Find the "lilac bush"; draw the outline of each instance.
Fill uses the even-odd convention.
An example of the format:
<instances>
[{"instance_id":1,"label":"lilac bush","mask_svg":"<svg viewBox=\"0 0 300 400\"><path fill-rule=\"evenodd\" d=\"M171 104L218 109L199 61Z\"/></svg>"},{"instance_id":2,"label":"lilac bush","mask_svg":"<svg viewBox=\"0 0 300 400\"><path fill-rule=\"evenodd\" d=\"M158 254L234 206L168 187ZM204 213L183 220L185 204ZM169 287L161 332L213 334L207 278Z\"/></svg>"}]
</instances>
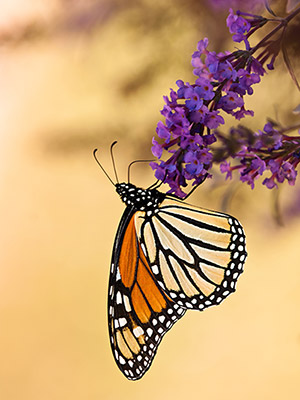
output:
<instances>
[{"instance_id":1,"label":"lilac bush","mask_svg":"<svg viewBox=\"0 0 300 400\"><path fill-rule=\"evenodd\" d=\"M276 125L268 122L262 130L254 133L241 126L231 129L228 139L219 132L220 126L224 124L224 114L230 114L238 121L247 116L254 116L253 111L246 108L245 97L254 93L254 85L259 83L266 71L274 69L274 62L281 49L282 34L290 22L300 11L300 7L285 18L270 19L254 14L230 11L226 21L234 42L244 44L245 49L240 49L218 53L209 50L209 42L206 37L198 42L197 49L192 56L193 71L196 78L194 83L184 82L178 79L176 89L171 89L169 96L164 96L165 105L161 111L164 121L159 122L156 129L157 137L152 140L152 152L158 160L151 163L157 179L169 184L170 188L169 192L181 197L185 197L184 189L190 180L195 185L199 185L207 178L212 177L211 170L212 166L219 163L221 172L229 179L234 171L239 171L241 181L249 184L254 188L254 181L266 171L270 171L271 175L262 182L266 187L272 188L286 180L293 185L297 174L296 170L300 157L300 137L289 138L284 129L277 129ZM277 20L278 24L258 43L253 48L248 40L251 35L269 22Z\"/></svg>"}]
</instances>

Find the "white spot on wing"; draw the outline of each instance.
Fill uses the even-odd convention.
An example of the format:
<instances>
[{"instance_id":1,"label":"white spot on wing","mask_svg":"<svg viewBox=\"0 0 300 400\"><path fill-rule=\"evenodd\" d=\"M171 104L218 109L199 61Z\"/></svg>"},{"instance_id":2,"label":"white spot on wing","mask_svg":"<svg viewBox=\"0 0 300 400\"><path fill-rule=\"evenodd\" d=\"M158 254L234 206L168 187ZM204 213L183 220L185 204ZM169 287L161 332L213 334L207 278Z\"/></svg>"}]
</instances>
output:
<instances>
[{"instance_id":1,"label":"white spot on wing","mask_svg":"<svg viewBox=\"0 0 300 400\"><path fill-rule=\"evenodd\" d=\"M122 317L123 318L119 318L119 323L120 327L122 327L126 325L127 323L127 322L126 318Z\"/></svg>"},{"instance_id":2,"label":"white spot on wing","mask_svg":"<svg viewBox=\"0 0 300 400\"><path fill-rule=\"evenodd\" d=\"M152 270L154 274L159 274L159 270L157 265L152 265Z\"/></svg>"},{"instance_id":3,"label":"white spot on wing","mask_svg":"<svg viewBox=\"0 0 300 400\"><path fill-rule=\"evenodd\" d=\"M123 295L123 297L125 308L126 311L129 312L131 311L131 308L129 298L125 295Z\"/></svg>"},{"instance_id":4,"label":"white spot on wing","mask_svg":"<svg viewBox=\"0 0 300 400\"><path fill-rule=\"evenodd\" d=\"M150 328L148 328L147 331L146 331L149 336L152 336L153 332L154 331Z\"/></svg>"},{"instance_id":5,"label":"white spot on wing","mask_svg":"<svg viewBox=\"0 0 300 400\"><path fill-rule=\"evenodd\" d=\"M144 255L146 255L147 254L145 246L142 242L141 244L141 247L143 251Z\"/></svg>"},{"instance_id":6,"label":"white spot on wing","mask_svg":"<svg viewBox=\"0 0 300 400\"><path fill-rule=\"evenodd\" d=\"M121 279L120 271L119 268L117 268L116 278L116 282L117 281Z\"/></svg>"},{"instance_id":7,"label":"white spot on wing","mask_svg":"<svg viewBox=\"0 0 300 400\"><path fill-rule=\"evenodd\" d=\"M133 332L136 337L139 337L144 334L144 330L139 326L137 326L137 327L133 329Z\"/></svg>"},{"instance_id":8,"label":"white spot on wing","mask_svg":"<svg viewBox=\"0 0 300 400\"><path fill-rule=\"evenodd\" d=\"M122 304L122 300L121 293L118 291L116 296L116 300L117 304Z\"/></svg>"}]
</instances>

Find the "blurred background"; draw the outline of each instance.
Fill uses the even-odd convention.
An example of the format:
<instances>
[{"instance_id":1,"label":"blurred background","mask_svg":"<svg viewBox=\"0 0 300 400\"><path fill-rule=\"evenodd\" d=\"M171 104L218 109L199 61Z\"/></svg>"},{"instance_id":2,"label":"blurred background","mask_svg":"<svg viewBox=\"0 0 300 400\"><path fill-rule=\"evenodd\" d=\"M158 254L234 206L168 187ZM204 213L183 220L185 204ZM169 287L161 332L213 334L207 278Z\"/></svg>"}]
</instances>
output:
<instances>
[{"instance_id":1,"label":"blurred background","mask_svg":"<svg viewBox=\"0 0 300 400\"><path fill-rule=\"evenodd\" d=\"M106 322L106 301L111 251L117 226L124 208L113 187L100 170L92 157L93 148L99 148L98 157L112 175L108 146L116 139L115 157L121 181L126 180L127 165L134 159L151 158L151 142L163 103L162 96L167 94L177 79L192 80L191 55L196 48L196 42L206 36L210 39L210 50L222 51L234 49L225 22L229 5L242 7L249 1L151 0L1 0L0 29L0 210L1 214L0 291L0 400L121 399L186 399L191 398L260 400L299 399L300 347L300 282L298 249L300 228L300 186L292 187L285 185L275 193L257 184L255 190L237 182L227 182L216 173L214 180L205 183L190 199L191 203L231 213L241 221L246 231L249 255L236 292L220 306L201 313L189 312L166 336L150 369L140 382L128 382L118 370L111 353ZM299 103L299 93L279 59L275 71L269 73L255 89L255 95L247 99L247 106L255 111L255 117L241 122L254 129L262 128L267 117L276 118L285 126L299 122L299 117L291 112ZM155 180L150 166L138 164L132 168L132 182L146 188ZM280 1L276 6L282 16L291 2ZM258 13L260 5L253 2ZM300 59L294 56L294 65Z\"/></svg>"}]
</instances>

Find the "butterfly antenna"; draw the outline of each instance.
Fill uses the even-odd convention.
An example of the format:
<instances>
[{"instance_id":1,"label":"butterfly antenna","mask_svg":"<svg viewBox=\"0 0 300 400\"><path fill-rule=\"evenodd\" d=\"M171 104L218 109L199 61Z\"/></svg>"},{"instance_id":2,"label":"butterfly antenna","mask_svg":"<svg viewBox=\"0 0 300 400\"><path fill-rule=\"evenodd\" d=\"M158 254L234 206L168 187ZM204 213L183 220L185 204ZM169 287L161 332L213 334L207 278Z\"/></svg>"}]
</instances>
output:
<instances>
[{"instance_id":1,"label":"butterfly antenna","mask_svg":"<svg viewBox=\"0 0 300 400\"><path fill-rule=\"evenodd\" d=\"M151 189L155 189L153 188L157 189L163 184L167 175L167 171L165 171L164 177L161 181L161 179L157 179L157 181L149 187L147 188L148 190Z\"/></svg>"},{"instance_id":2,"label":"butterfly antenna","mask_svg":"<svg viewBox=\"0 0 300 400\"><path fill-rule=\"evenodd\" d=\"M201 181L196 184L184 198L183 200L185 200L200 186L206 179L209 174L207 173L202 177Z\"/></svg>"},{"instance_id":3,"label":"butterfly antenna","mask_svg":"<svg viewBox=\"0 0 300 400\"><path fill-rule=\"evenodd\" d=\"M160 180L160 179L157 179L156 182L146 189L149 189L147 190L153 189L157 189L165 182Z\"/></svg>"},{"instance_id":4,"label":"butterfly antenna","mask_svg":"<svg viewBox=\"0 0 300 400\"><path fill-rule=\"evenodd\" d=\"M115 184L110 177L101 164L96 156L96 152L98 151L97 147L95 150L94 148L93 155L97 163L100 167L104 173L111 183L115 186Z\"/></svg>"},{"instance_id":5,"label":"butterfly antenna","mask_svg":"<svg viewBox=\"0 0 300 400\"><path fill-rule=\"evenodd\" d=\"M116 179L117 183L119 183L118 177L116 169L115 162L113 154L113 148L115 145L116 143L117 145L117 141L114 141L111 145L110 149L110 153L113 166L114 172Z\"/></svg>"},{"instance_id":6,"label":"butterfly antenna","mask_svg":"<svg viewBox=\"0 0 300 400\"><path fill-rule=\"evenodd\" d=\"M133 164L137 163L146 162L151 162L155 160L152 159L150 160L136 160L130 163L128 167L128 182L130 182L130 169Z\"/></svg>"}]
</instances>

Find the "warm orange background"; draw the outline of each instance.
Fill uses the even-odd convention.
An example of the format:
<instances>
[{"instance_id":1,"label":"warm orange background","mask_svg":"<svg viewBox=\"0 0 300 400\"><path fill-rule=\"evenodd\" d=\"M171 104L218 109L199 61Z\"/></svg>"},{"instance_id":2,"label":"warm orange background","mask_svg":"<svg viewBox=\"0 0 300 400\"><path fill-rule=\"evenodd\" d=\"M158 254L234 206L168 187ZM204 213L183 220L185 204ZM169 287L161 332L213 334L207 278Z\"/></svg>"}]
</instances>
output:
<instances>
[{"instance_id":1,"label":"warm orange background","mask_svg":"<svg viewBox=\"0 0 300 400\"><path fill-rule=\"evenodd\" d=\"M191 199L194 204L220 209L224 199L233 195L226 210L240 219L246 230L249 256L235 293L220 306L201 313L191 311L165 336L152 366L141 381L129 382L119 372L112 357L108 337L106 315L106 298L111 250L118 222L124 208L113 188L92 159L93 147L102 148L98 155L110 174L109 144L117 139L116 158L120 178L126 179L127 164L133 159L151 157L150 146L163 96L178 78L191 79L190 57L199 39L208 34L211 39L211 48L224 49L229 45L223 14L200 8L198 2L190 0L184 5L179 1L129 1L126 6L120 2L78 1L1 1L0 25L0 107L1 219L0 308L0 400L168 399L251 400L300 399L300 326L299 217L290 218L286 211L298 189L284 186L280 194L280 207L284 225L280 227L273 218L272 207L274 200L271 191L258 187L254 192L240 183L232 194L233 182L226 186L223 179L203 185ZM267 76L247 104L256 110L256 117L248 122L251 127L262 128L266 116L279 117L283 123L296 122L289 110L297 105L297 92L283 68ZM138 165L132 169L132 182L145 187L154 181L150 167Z\"/></svg>"}]
</instances>

